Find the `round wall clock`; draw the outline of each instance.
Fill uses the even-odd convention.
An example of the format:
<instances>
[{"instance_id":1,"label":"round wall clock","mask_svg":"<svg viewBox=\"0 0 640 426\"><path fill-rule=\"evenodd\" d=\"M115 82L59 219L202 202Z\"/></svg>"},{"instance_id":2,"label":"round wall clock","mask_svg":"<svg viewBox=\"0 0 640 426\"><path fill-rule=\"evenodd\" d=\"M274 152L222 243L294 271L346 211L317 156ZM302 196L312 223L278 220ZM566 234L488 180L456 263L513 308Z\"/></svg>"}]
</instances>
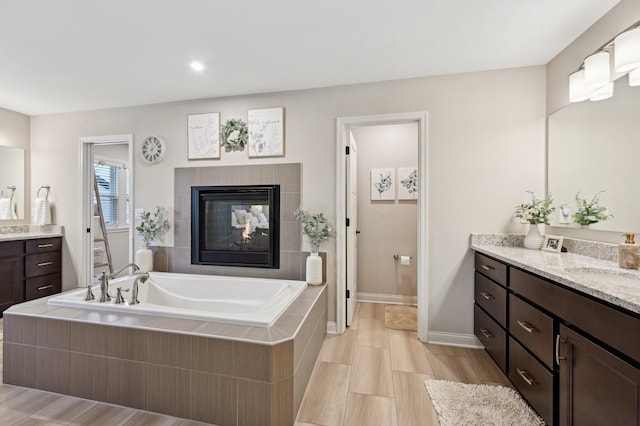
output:
<instances>
[{"instance_id":1,"label":"round wall clock","mask_svg":"<svg viewBox=\"0 0 640 426\"><path fill-rule=\"evenodd\" d=\"M147 162L151 164L156 164L160 162L164 157L166 153L166 145L163 140L155 136L149 136L144 139L141 145L140 152L143 159Z\"/></svg>"}]
</instances>

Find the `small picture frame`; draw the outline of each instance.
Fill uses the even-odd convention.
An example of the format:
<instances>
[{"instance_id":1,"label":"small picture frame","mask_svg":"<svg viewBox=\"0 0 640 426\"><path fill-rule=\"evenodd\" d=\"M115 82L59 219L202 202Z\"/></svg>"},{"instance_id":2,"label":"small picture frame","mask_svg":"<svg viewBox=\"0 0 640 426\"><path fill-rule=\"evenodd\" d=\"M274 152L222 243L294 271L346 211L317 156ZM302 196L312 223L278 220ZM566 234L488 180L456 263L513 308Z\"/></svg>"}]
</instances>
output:
<instances>
[{"instance_id":1,"label":"small picture frame","mask_svg":"<svg viewBox=\"0 0 640 426\"><path fill-rule=\"evenodd\" d=\"M561 252L564 237L560 236L546 235L543 243L542 250L559 253Z\"/></svg>"},{"instance_id":2,"label":"small picture frame","mask_svg":"<svg viewBox=\"0 0 640 426\"><path fill-rule=\"evenodd\" d=\"M194 114L188 115L188 160L220 159L220 113L203 113L201 114Z\"/></svg>"}]
</instances>

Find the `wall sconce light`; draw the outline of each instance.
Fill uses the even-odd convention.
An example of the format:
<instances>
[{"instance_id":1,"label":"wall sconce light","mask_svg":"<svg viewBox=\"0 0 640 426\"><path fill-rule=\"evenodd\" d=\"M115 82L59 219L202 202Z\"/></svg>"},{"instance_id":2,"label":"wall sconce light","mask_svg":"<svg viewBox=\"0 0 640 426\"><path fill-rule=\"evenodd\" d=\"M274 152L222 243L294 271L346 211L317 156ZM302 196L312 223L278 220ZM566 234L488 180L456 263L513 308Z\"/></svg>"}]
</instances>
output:
<instances>
[{"instance_id":1,"label":"wall sconce light","mask_svg":"<svg viewBox=\"0 0 640 426\"><path fill-rule=\"evenodd\" d=\"M613 84L611 77L610 51L613 51L615 71L623 73L629 72L629 84L633 86L640 86L640 20L606 43L586 58L578 70L569 76L569 102L580 102L586 100L596 101L610 98L613 94Z\"/></svg>"}]
</instances>

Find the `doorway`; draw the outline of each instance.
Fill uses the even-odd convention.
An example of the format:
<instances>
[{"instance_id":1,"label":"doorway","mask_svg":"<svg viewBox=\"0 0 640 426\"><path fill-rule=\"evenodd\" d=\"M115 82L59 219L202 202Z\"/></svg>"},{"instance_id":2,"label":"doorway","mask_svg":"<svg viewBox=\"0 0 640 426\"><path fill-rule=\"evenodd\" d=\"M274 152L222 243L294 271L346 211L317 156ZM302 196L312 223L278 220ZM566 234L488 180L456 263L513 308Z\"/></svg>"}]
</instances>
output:
<instances>
[{"instance_id":1,"label":"doorway","mask_svg":"<svg viewBox=\"0 0 640 426\"><path fill-rule=\"evenodd\" d=\"M109 273L108 258L112 267L117 268L133 260L134 222L132 215L133 197L133 135L113 135L111 136L83 137L80 141L81 152L80 183L80 242L78 276L78 286L81 287L94 283L96 275L103 270ZM96 215L96 201L94 197L94 173L100 197L102 214ZM108 257L107 250L111 253Z\"/></svg>"},{"instance_id":2,"label":"doorway","mask_svg":"<svg viewBox=\"0 0 640 426\"><path fill-rule=\"evenodd\" d=\"M344 333L347 323L349 299L355 296L351 291L347 295L347 289L353 285L348 281L354 278L356 265L352 247L354 228L348 227L350 196L349 180L350 162L347 149L352 139L351 129L356 127L416 123L418 128L418 162L417 241L417 253L416 258L417 274L418 338L426 343L428 335L428 224L427 215L428 211L427 186L427 112L422 112L356 117L338 118L337 123L336 194L336 216L338 224L345 224L337 228L336 237L337 246L336 261L337 276L336 289L336 333ZM359 150L363 151L360 143Z\"/></svg>"}]
</instances>

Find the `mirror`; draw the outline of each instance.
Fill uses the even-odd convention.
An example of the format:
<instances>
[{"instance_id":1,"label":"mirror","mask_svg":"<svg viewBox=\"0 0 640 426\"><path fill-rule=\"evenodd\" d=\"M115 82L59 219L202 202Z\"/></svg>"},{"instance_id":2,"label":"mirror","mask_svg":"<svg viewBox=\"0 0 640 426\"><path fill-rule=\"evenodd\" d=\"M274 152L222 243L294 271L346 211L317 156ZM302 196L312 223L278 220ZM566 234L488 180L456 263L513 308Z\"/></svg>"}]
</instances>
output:
<instances>
[{"instance_id":1,"label":"mirror","mask_svg":"<svg viewBox=\"0 0 640 426\"><path fill-rule=\"evenodd\" d=\"M614 218L591 225L589 229L622 232L640 232L640 199L636 186L640 184L640 121L638 114L640 110L640 87L630 87L626 75L616 81L612 98L596 102L587 101L571 104L550 116L548 122L548 189L554 200L554 205L559 207L566 203L570 209L569 216L576 212L575 194L580 190L580 197L588 200L599 191L604 191L600 196L600 205L608 207ZM551 219L551 226L579 227L574 223L561 223L562 209L558 208Z\"/></svg>"},{"instance_id":2,"label":"mirror","mask_svg":"<svg viewBox=\"0 0 640 426\"><path fill-rule=\"evenodd\" d=\"M0 146L0 220L9 220L24 219L25 195L25 154L24 149L4 146Z\"/></svg>"}]
</instances>

